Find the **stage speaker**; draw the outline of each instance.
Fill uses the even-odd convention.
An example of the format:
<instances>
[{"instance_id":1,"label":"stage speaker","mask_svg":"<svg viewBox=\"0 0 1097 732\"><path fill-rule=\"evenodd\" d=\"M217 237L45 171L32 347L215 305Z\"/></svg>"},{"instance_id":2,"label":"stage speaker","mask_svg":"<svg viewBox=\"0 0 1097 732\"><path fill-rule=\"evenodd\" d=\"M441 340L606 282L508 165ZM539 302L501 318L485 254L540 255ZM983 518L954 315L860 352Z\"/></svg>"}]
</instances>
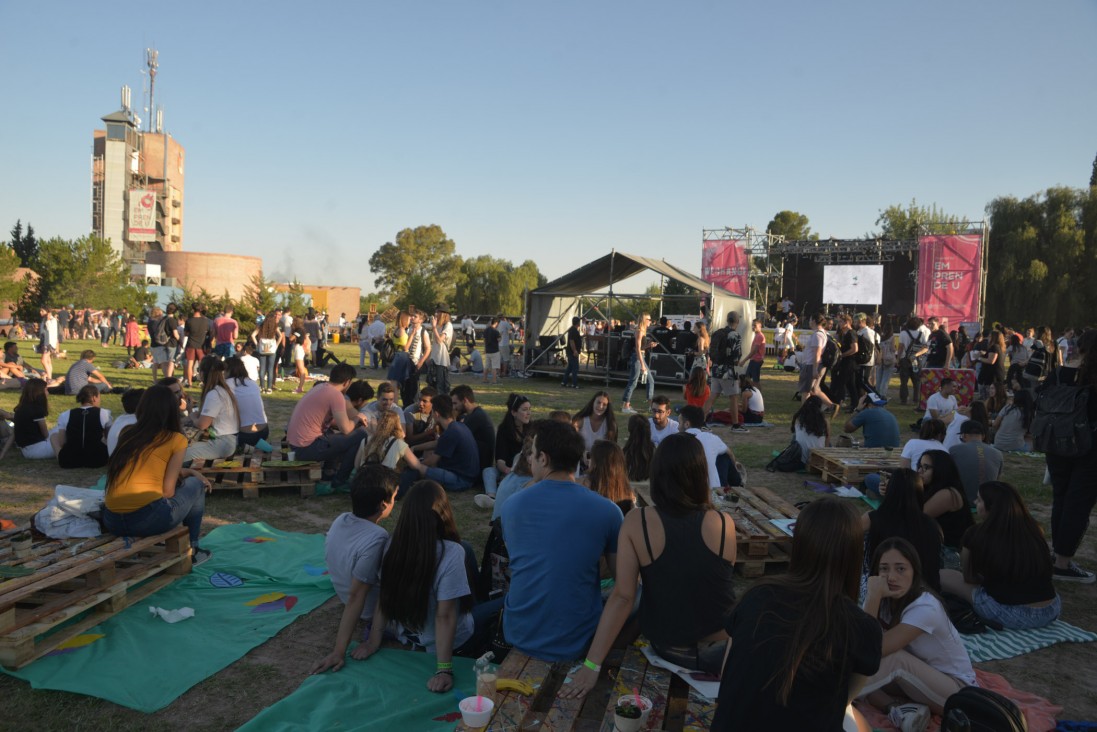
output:
<instances>
[{"instance_id":1,"label":"stage speaker","mask_svg":"<svg viewBox=\"0 0 1097 732\"><path fill-rule=\"evenodd\" d=\"M660 353L653 355L649 366L656 376L661 378L685 380L686 376L684 361L684 356Z\"/></svg>"}]
</instances>

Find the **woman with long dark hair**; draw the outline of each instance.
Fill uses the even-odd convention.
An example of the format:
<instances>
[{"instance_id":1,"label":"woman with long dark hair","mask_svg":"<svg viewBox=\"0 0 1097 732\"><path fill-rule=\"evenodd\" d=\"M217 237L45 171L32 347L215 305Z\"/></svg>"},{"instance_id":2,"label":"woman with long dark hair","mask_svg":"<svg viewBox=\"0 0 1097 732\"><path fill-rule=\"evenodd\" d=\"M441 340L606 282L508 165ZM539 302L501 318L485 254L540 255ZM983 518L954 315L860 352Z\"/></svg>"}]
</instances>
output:
<instances>
[{"instance_id":1,"label":"woman with long dark hair","mask_svg":"<svg viewBox=\"0 0 1097 732\"><path fill-rule=\"evenodd\" d=\"M695 364L691 370L689 378L683 386L683 397L688 405L695 406L702 408L707 401L710 394L710 388L708 384L708 373L704 365L699 365Z\"/></svg>"},{"instance_id":2,"label":"woman with long dark hair","mask_svg":"<svg viewBox=\"0 0 1097 732\"><path fill-rule=\"evenodd\" d=\"M734 603L735 528L731 519L713 508L708 487L708 463L700 442L691 434L677 433L666 437L655 451L650 482L653 506L628 512L618 538L614 589L602 613L585 665L561 691L561 697L581 697L592 688L599 674L595 668L603 663L614 640L632 612L639 586L638 579L642 579L644 591L640 595L639 619L641 631L661 657L688 668L719 674L725 656L728 637L726 628Z\"/></svg>"},{"instance_id":3,"label":"woman with long dark hair","mask_svg":"<svg viewBox=\"0 0 1097 732\"><path fill-rule=\"evenodd\" d=\"M30 379L23 386L19 401L14 411L14 425L15 443L25 459L45 459L55 457L55 451L49 438L50 430L47 420L49 409L46 382L40 379Z\"/></svg>"},{"instance_id":4,"label":"woman with long dark hair","mask_svg":"<svg viewBox=\"0 0 1097 732\"><path fill-rule=\"evenodd\" d=\"M1030 514L1020 494L1008 483L993 481L980 485L975 506L982 521L968 530L963 538L962 571L942 570L941 577L943 589L970 601L979 617L1011 629L1023 629L1043 627L1057 619L1061 612L1061 600L1054 588L1052 580L1052 563L1043 531Z\"/></svg>"},{"instance_id":5,"label":"woman with long dark hair","mask_svg":"<svg viewBox=\"0 0 1097 732\"><path fill-rule=\"evenodd\" d=\"M1093 437L1090 449L1085 453L1074 456L1046 455L1046 462L1052 483L1053 495L1051 522L1052 541L1055 554L1054 577L1061 580L1092 583L1097 579L1093 572L1083 569L1073 562L1073 558L1089 524L1090 515L1097 500L1097 435ZM1088 390L1088 424L1092 435L1097 425L1097 330L1087 329L1079 340L1079 349L1082 355L1081 365L1071 375L1069 384ZM1060 369L1058 373L1048 379L1059 383L1070 370Z\"/></svg>"},{"instance_id":6,"label":"woman with long dark hair","mask_svg":"<svg viewBox=\"0 0 1097 732\"><path fill-rule=\"evenodd\" d=\"M605 390L598 390L591 398L572 418L574 427L584 439L585 451L589 453L596 440L606 440L616 443L618 438L618 430L610 396Z\"/></svg>"},{"instance_id":7,"label":"woman with long dark hair","mask_svg":"<svg viewBox=\"0 0 1097 732\"><path fill-rule=\"evenodd\" d=\"M861 516L862 526L867 533L866 553L872 555L885 540L895 537L904 538L917 548L927 585L936 590L940 589L939 567L941 543L941 532L935 521L923 512L925 502L923 481L915 471L901 468L891 472L886 488L881 491L883 499L879 507Z\"/></svg>"},{"instance_id":8,"label":"woman with long dark hair","mask_svg":"<svg viewBox=\"0 0 1097 732\"><path fill-rule=\"evenodd\" d=\"M58 463L61 468L100 468L107 464L106 435L112 421L111 411L100 407L101 394L95 384L88 384L80 389L76 397L79 406L60 415L57 428L50 438L58 458Z\"/></svg>"},{"instance_id":9,"label":"woman with long dark hair","mask_svg":"<svg viewBox=\"0 0 1097 732\"><path fill-rule=\"evenodd\" d=\"M180 428L179 397L170 387L155 385L146 390L136 410L136 422L122 430L117 445L107 464L107 483L102 520L108 531L119 536L154 536L182 524L188 527L193 559L196 564L209 558L211 552L199 548L199 538L204 510L204 494L211 489L208 480L196 471L182 467L188 443Z\"/></svg>"},{"instance_id":10,"label":"woman with long dark hair","mask_svg":"<svg viewBox=\"0 0 1097 732\"><path fill-rule=\"evenodd\" d=\"M975 400L969 405L966 416L960 410L956 412L947 426L945 438L942 442L945 450L949 450L953 447L960 445L962 442L960 438L962 424L970 420L978 422L984 427L984 432L989 435L991 422L985 401Z\"/></svg>"},{"instance_id":11,"label":"woman with long dark hair","mask_svg":"<svg viewBox=\"0 0 1097 732\"><path fill-rule=\"evenodd\" d=\"M420 480L413 484L403 499L400 514L381 565L379 597L368 641L351 652L354 659L365 660L380 648L387 625L394 627L399 640L435 654L437 663L436 672L427 680L427 689L437 693L449 691L454 685L452 655L478 655L483 629L478 635L473 613L472 584L466 566L466 551L462 544L445 490L436 481ZM479 608L486 619L502 605L500 600L482 604Z\"/></svg>"},{"instance_id":12,"label":"woman with long dark hair","mask_svg":"<svg viewBox=\"0 0 1097 732\"><path fill-rule=\"evenodd\" d=\"M628 426L629 435L623 448L629 479L633 481L648 481L651 462L655 449L651 439L650 421L642 415L635 414L629 417Z\"/></svg>"},{"instance_id":13,"label":"woman with long dark hair","mask_svg":"<svg viewBox=\"0 0 1097 732\"><path fill-rule=\"evenodd\" d=\"M743 375L738 378L741 392L740 401L740 408L741 422L747 424L760 424L764 422L764 416L765 409L763 396L758 385L756 385L750 376Z\"/></svg>"},{"instance_id":14,"label":"woman with long dark hair","mask_svg":"<svg viewBox=\"0 0 1097 732\"><path fill-rule=\"evenodd\" d=\"M805 465L809 462L810 454L813 449L825 447L829 444L829 424L824 414L824 403L820 397L815 394L806 398L793 416L790 430L794 436L801 449L801 460Z\"/></svg>"},{"instance_id":15,"label":"woman with long dark hair","mask_svg":"<svg viewBox=\"0 0 1097 732\"><path fill-rule=\"evenodd\" d=\"M486 495L495 495L499 481L511 472L514 460L522 448L523 441L531 421L532 406L528 397L512 392L506 400L506 412L497 430L495 445L495 464L484 470L482 474Z\"/></svg>"},{"instance_id":16,"label":"woman with long dark hair","mask_svg":"<svg viewBox=\"0 0 1097 732\"><path fill-rule=\"evenodd\" d=\"M590 451L589 468L581 480L587 487L613 502L627 515L635 505L635 496L629 482L625 457L623 450L617 443L606 440L596 440Z\"/></svg>"},{"instance_id":17,"label":"woman with long dark hair","mask_svg":"<svg viewBox=\"0 0 1097 732\"><path fill-rule=\"evenodd\" d=\"M199 415L196 425L202 438L190 444L186 452L186 460L228 458L235 453L240 425L240 411L236 400L225 379L225 363L214 357L207 357L200 366L202 372L202 388Z\"/></svg>"},{"instance_id":18,"label":"woman with long dark hair","mask_svg":"<svg viewBox=\"0 0 1097 732\"><path fill-rule=\"evenodd\" d=\"M895 536L883 542L874 551L864 608L866 613L879 619L884 628L883 655L879 670L866 682L863 693L872 705L888 713L891 722L901 730L924 730L931 711L940 714L948 697L976 681L969 656L941 601L924 581L919 553L911 543Z\"/></svg>"},{"instance_id":19,"label":"woman with long dark hair","mask_svg":"<svg viewBox=\"0 0 1097 732\"><path fill-rule=\"evenodd\" d=\"M285 337L279 325L278 319L271 313L264 320L257 332L257 354L260 362L259 377L259 387L263 393L273 393L275 381L275 370L279 349L285 346Z\"/></svg>"},{"instance_id":20,"label":"woman with long dark hair","mask_svg":"<svg viewBox=\"0 0 1097 732\"><path fill-rule=\"evenodd\" d=\"M256 445L261 440L266 440L269 436L270 432L261 391L258 384L249 377L246 366L242 359L234 357L225 361L226 384L235 399L239 412L240 424L237 441L237 446ZM270 367L273 369L273 353Z\"/></svg>"},{"instance_id":21,"label":"woman with long dark hair","mask_svg":"<svg viewBox=\"0 0 1097 732\"><path fill-rule=\"evenodd\" d=\"M1034 400L1031 392L1026 389L1014 392L1011 397L1007 395L1007 401L993 422L993 445L1002 452L1010 451L1029 452L1032 448L1029 432L1035 410Z\"/></svg>"},{"instance_id":22,"label":"woman with long dark hair","mask_svg":"<svg viewBox=\"0 0 1097 732\"><path fill-rule=\"evenodd\" d=\"M980 351L978 355L974 360L981 365L978 371L977 381L984 389L991 384L1000 383L1004 384L1006 380L1006 347L1004 337L1001 331L996 329L991 331L987 341L986 351Z\"/></svg>"},{"instance_id":23,"label":"woman with long dark hair","mask_svg":"<svg viewBox=\"0 0 1097 732\"><path fill-rule=\"evenodd\" d=\"M955 462L950 454L942 450L928 450L921 455L916 469L922 480L924 488L923 512L935 520L941 529L944 546L958 550L965 532L973 525L971 506L964 492L962 480Z\"/></svg>"},{"instance_id":24,"label":"woman with long dark hair","mask_svg":"<svg viewBox=\"0 0 1097 732\"><path fill-rule=\"evenodd\" d=\"M857 695L866 678L877 671L880 663L882 635L878 623L857 607L858 583L863 560L863 542L856 509L836 498L824 497L811 503L800 512L793 534L788 573L759 581L738 602L727 626L732 645L723 672L718 702L711 729L716 732L747 730L841 730L848 703Z\"/></svg>"}]
</instances>

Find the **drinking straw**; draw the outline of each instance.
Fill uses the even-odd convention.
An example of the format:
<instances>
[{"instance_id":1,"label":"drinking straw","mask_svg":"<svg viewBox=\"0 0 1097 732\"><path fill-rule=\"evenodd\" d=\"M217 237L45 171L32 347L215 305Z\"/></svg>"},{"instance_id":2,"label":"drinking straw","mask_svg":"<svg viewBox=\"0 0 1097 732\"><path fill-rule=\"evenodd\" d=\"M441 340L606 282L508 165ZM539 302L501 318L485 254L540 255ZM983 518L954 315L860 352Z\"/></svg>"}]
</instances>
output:
<instances>
[{"instance_id":1,"label":"drinking straw","mask_svg":"<svg viewBox=\"0 0 1097 732\"><path fill-rule=\"evenodd\" d=\"M482 712L482 703L483 697L477 694L476 699L476 712Z\"/></svg>"},{"instance_id":2,"label":"drinking straw","mask_svg":"<svg viewBox=\"0 0 1097 732\"><path fill-rule=\"evenodd\" d=\"M633 687L633 693L636 700L637 709L638 708L642 710L643 708L638 691L638 687Z\"/></svg>"}]
</instances>

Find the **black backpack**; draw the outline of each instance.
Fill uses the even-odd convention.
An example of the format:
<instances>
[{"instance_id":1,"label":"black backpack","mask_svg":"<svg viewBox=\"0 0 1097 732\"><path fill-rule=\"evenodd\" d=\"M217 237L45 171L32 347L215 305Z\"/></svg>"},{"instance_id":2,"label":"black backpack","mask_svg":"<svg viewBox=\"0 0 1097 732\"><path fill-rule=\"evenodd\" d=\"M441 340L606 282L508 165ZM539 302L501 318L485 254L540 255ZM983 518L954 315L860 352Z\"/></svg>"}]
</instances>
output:
<instances>
[{"instance_id":1,"label":"black backpack","mask_svg":"<svg viewBox=\"0 0 1097 732\"><path fill-rule=\"evenodd\" d=\"M734 373L742 357L741 347L742 341L740 334L727 325L713 333L710 347L710 351L714 364L730 372Z\"/></svg>"},{"instance_id":2,"label":"black backpack","mask_svg":"<svg viewBox=\"0 0 1097 732\"><path fill-rule=\"evenodd\" d=\"M1053 385L1040 388L1036 396L1036 410L1029 430L1033 438L1034 446L1039 452L1062 457L1074 457L1088 454L1093 446L1093 426L1089 424L1088 405L1091 390L1087 387Z\"/></svg>"},{"instance_id":3,"label":"black backpack","mask_svg":"<svg viewBox=\"0 0 1097 732\"><path fill-rule=\"evenodd\" d=\"M1049 355L1047 350L1042 343L1038 341L1034 341L1030 354L1029 360L1025 366L1023 372L1024 376L1030 379L1037 380L1042 379L1047 373Z\"/></svg>"},{"instance_id":4,"label":"black backpack","mask_svg":"<svg viewBox=\"0 0 1097 732\"><path fill-rule=\"evenodd\" d=\"M833 336L827 335L827 341L821 355L819 365L829 371L833 369L839 360L841 352L841 348L839 342Z\"/></svg>"},{"instance_id":5,"label":"black backpack","mask_svg":"<svg viewBox=\"0 0 1097 732\"><path fill-rule=\"evenodd\" d=\"M863 335L857 334L858 351L854 356L855 363L859 365L867 365L874 355L875 345L872 339L867 335Z\"/></svg>"},{"instance_id":6,"label":"black backpack","mask_svg":"<svg viewBox=\"0 0 1097 732\"><path fill-rule=\"evenodd\" d=\"M967 686L949 697L945 704L942 716L941 732L1027 732L1027 722L1021 711L1013 701L994 692L974 686Z\"/></svg>"},{"instance_id":7,"label":"black backpack","mask_svg":"<svg viewBox=\"0 0 1097 732\"><path fill-rule=\"evenodd\" d=\"M155 321L151 335L154 346L166 346L169 342L169 335L167 326L168 316L164 315L159 320Z\"/></svg>"}]
</instances>

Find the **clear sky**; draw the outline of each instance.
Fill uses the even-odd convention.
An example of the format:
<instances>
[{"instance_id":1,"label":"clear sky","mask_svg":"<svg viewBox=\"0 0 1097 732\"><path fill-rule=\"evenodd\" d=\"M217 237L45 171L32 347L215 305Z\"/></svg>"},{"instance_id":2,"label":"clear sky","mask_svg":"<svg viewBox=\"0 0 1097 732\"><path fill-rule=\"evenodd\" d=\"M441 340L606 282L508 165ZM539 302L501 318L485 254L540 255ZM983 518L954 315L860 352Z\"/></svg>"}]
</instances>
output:
<instances>
[{"instance_id":1,"label":"clear sky","mask_svg":"<svg viewBox=\"0 0 1097 732\"><path fill-rule=\"evenodd\" d=\"M185 250L261 255L267 276L374 290L368 256L402 228L437 223L456 241L458 254L534 260L551 280L614 248L666 260L699 273L703 228L754 226L760 230L782 208L805 213L820 236L857 237L872 230L879 210L915 199L963 217L982 219L986 203L1001 194L1025 197L1055 185L1085 186L1097 146L1097 1L899 2L862 1L690 2L531 0L444 2L189 2L128 4L0 0L0 239L19 217L43 236L77 237L90 231L90 134L119 104L119 86L129 83L141 108L145 47L160 50L156 100L165 107L165 127L186 149Z\"/></svg>"}]
</instances>

